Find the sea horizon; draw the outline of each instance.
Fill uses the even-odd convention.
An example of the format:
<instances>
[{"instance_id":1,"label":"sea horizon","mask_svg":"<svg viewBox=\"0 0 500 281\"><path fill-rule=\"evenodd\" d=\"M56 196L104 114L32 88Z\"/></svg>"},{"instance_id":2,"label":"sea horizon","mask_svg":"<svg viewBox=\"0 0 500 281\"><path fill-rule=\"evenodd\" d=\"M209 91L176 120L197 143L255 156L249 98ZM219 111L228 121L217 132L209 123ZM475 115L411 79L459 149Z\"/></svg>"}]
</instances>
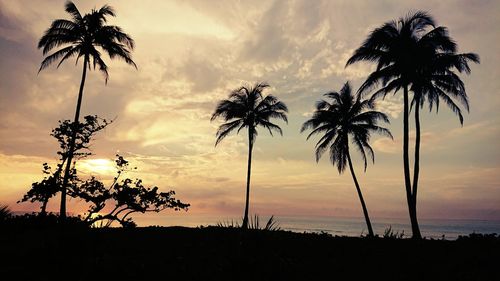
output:
<instances>
[{"instance_id":1,"label":"sea horizon","mask_svg":"<svg viewBox=\"0 0 500 281\"><path fill-rule=\"evenodd\" d=\"M258 214L259 224L261 228L265 226L270 217L274 217L275 224L282 230L303 233L325 233L337 236L344 236L357 237L368 234L364 217L349 217L322 215L262 215ZM468 218L420 218L419 223L423 237L431 239L453 239L474 233L487 234L500 234L500 219ZM136 214L132 217L139 227L157 226L164 227L204 227L220 225L233 226L241 223L242 217L227 215L215 215L170 213L160 214ZM371 218L371 222L376 235L383 236L389 227L393 234L403 234L404 239L411 237L411 227L409 218L391 217L383 217L381 218ZM13 211L15 215L20 215L33 212L23 211Z\"/></svg>"},{"instance_id":2,"label":"sea horizon","mask_svg":"<svg viewBox=\"0 0 500 281\"><path fill-rule=\"evenodd\" d=\"M358 217L315 216L301 215L274 215L274 220L280 229L295 232L327 233L336 236L348 236L357 237L367 234L367 228L364 218ZM483 234L500 233L500 220L490 219L485 219L433 218L431 219L419 219L420 226L423 237L435 239L455 239L459 236L468 235L472 233L479 233ZM234 225L242 221L241 217L234 216L212 215L194 215L184 216L181 214L159 214L155 215L148 214L144 215L138 215L133 218L140 227L151 226L169 226L202 227L213 226L218 224L227 225ZM371 221L375 234L382 236L390 228L394 234L399 233L403 233L404 237L411 237L411 226L408 218L372 218ZM271 215L258 215L259 219L260 227L264 227Z\"/></svg>"}]
</instances>

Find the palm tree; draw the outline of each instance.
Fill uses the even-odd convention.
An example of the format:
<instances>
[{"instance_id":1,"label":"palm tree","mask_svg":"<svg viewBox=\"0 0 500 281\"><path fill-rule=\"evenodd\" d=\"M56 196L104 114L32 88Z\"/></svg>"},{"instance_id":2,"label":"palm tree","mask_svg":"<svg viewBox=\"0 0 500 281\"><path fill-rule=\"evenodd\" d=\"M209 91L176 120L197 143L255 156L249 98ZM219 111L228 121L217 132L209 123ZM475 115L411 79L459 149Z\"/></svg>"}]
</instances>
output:
<instances>
[{"instance_id":1,"label":"palm tree","mask_svg":"<svg viewBox=\"0 0 500 281\"><path fill-rule=\"evenodd\" d=\"M321 100L317 102L315 111L312 117L302 125L301 132L312 128L312 132L307 136L307 140L314 135L318 134L322 135L316 146L316 161L318 161L324 152L329 149L330 155L330 160L335 167L336 164L339 174L342 174L348 164L361 203L369 234L372 238L374 234L369 217L368 212L353 166L349 150L350 141L358 149L364 161L364 166L365 172L367 167L367 152L374 163L374 153L369 143L371 134L374 132L383 134L392 138L391 132L387 129L377 125L379 120L389 123L387 115L374 110L374 103L370 100L361 100L360 96L356 97L352 94L351 87L347 81L339 92L331 92L324 95L332 101Z\"/></svg>"},{"instance_id":2,"label":"palm tree","mask_svg":"<svg viewBox=\"0 0 500 281\"><path fill-rule=\"evenodd\" d=\"M79 119L87 68L90 70L92 65L95 70L96 67L104 74L106 83L108 79L108 68L101 56L101 51L106 52L111 59L116 58L123 59L126 63L138 68L131 57L131 51L134 47L134 41L130 36L123 32L119 26L107 25L107 16L115 16L114 9L106 4L98 10L93 10L89 13L82 16L73 2L69 1L65 5L66 12L70 14L72 20L62 19L54 20L39 41L38 48L43 49L43 55L47 55L43 60L40 67L39 72L46 68L54 62L59 60L58 67L67 59L76 56L76 63L83 56L83 69L76 108L74 122L75 126L78 123ZM72 164L75 141L76 129L71 139L69 153L64 174L61 196L60 216L63 221L66 216L66 187L68 183L70 168ZM48 56L47 54L57 47L59 49Z\"/></svg>"},{"instance_id":3,"label":"palm tree","mask_svg":"<svg viewBox=\"0 0 500 281\"><path fill-rule=\"evenodd\" d=\"M409 113L410 109L408 93L410 89L415 94L411 103L422 104L424 100L421 96L427 92L420 86L429 83L428 79L434 74L435 84L442 88L437 93L432 95L443 99L461 118L461 114L454 106L453 100L445 97L448 91L460 100L460 95L455 91L448 90L446 84L452 82L459 90L461 81L457 84L456 75L448 71L455 66L460 72L468 70L467 60L478 61L476 54L455 55L456 45L448 36L446 28L442 27L435 27L435 20L425 12L417 12L395 21L388 22L373 31L347 62L347 66L356 62L365 60L377 63L377 69L366 80L360 88L359 93L363 93L380 83L384 86L372 95L372 99L383 97L390 92L396 92L403 88L403 156L405 185L413 238L421 238L420 230L418 225L416 204L419 170L420 130L419 110L416 106L415 114L416 129L415 162L412 188L409 158Z\"/></svg>"},{"instance_id":4,"label":"palm tree","mask_svg":"<svg viewBox=\"0 0 500 281\"><path fill-rule=\"evenodd\" d=\"M391 91L397 91L403 88L403 150L404 180L410 219L413 237L418 239L421 238L420 230L418 224L415 204L413 198L411 185L409 155L409 97L408 90L411 83L411 75L417 63L416 59L413 55L416 51L418 40L424 30L435 25L434 20L431 16L424 12L416 12L398 20L387 22L370 33L368 37L349 59L346 66L359 61L369 61L378 63L375 71L370 74L358 91L359 95L382 82L385 91L378 91L371 98L375 98L379 95L384 95Z\"/></svg>"},{"instance_id":5,"label":"palm tree","mask_svg":"<svg viewBox=\"0 0 500 281\"><path fill-rule=\"evenodd\" d=\"M288 122L286 114L288 110L286 105L275 97L271 95L263 96L262 93L269 85L265 83L259 83L251 87L244 86L232 91L228 98L219 102L210 120L212 121L220 117L226 122L217 129L215 147L231 132L237 129L238 134L242 129L247 128L248 132L248 140L249 146L246 191L246 196L244 216L242 226L243 230L248 228L248 221L249 199L252 152L257 134L257 127L260 126L268 130L272 136L274 130L282 136L282 131L280 127L269 120L275 118Z\"/></svg>"},{"instance_id":6,"label":"palm tree","mask_svg":"<svg viewBox=\"0 0 500 281\"><path fill-rule=\"evenodd\" d=\"M418 62L410 91L414 92L411 107L416 106L414 111L416 136L415 143L415 147L413 185L413 197L414 203L416 206L419 175L419 162L421 134L420 116L419 112L425 101L428 100L430 112L434 105L437 113L439 107L439 101L443 100L448 106L458 117L462 126L463 124L463 117L461 109L454 100L457 100L469 112L469 106L468 99L464 84L460 77L452 70L456 69L460 73L470 74L469 61L479 63L479 55L472 53L456 54L456 43L449 37L447 28L443 27L437 27L427 33L417 42L418 46L417 50Z\"/></svg>"}]
</instances>

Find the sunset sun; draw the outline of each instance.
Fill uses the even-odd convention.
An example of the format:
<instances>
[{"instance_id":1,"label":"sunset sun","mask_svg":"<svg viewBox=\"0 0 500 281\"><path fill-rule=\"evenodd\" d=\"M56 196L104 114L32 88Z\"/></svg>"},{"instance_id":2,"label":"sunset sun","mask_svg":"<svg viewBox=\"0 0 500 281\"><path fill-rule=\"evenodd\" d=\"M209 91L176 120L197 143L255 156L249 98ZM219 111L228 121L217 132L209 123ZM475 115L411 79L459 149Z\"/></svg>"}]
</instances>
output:
<instances>
[{"instance_id":1,"label":"sunset sun","mask_svg":"<svg viewBox=\"0 0 500 281\"><path fill-rule=\"evenodd\" d=\"M116 172L115 162L109 159L86 159L79 162L78 161L77 167L82 171L85 173L89 174L110 175L114 175Z\"/></svg>"}]
</instances>

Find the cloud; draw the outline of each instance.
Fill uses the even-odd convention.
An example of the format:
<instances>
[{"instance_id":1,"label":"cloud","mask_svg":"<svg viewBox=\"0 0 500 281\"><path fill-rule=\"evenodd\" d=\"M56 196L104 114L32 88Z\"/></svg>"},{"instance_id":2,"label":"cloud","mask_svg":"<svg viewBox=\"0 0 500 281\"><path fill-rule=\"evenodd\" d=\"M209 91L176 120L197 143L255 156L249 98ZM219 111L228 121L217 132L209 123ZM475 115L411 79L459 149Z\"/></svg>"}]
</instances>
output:
<instances>
[{"instance_id":1,"label":"cloud","mask_svg":"<svg viewBox=\"0 0 500 281\"><path fill-rule=\"evenodd\" d=\"M385 113L394 119L398 119L399 115L402 113L403 109L403 100L402 102L403 97L402 97L401 93L396 93L395 95L389 94L383 99L378 100L376 103L376 108L377 110Z\"/></svg>"},{"instance_id":2,"label":"cloud","mask_svg":"<svg viewBox=\"0 0 500 281\"><path fill-rule=\"evenodd\" d=\"M96 114L108 118L116 118L115 122L99 134L92 148L96 159L112 159L116 152L122 153L140 168L137 176L144 177L148 183L178 190L179 196L194 204L191 212L232 212L240 214L244 200L247 148L245 135L232 135L214 149L214 135L219 123L208 121L217 101L226 97L230 91L244 84L266 81L272 86L266 93L273 94L289 106L289 125L283 124L284 137L271 137L262 131L255 146L252 180L256 210L273 213L274 207L281 212L328 213L358 214L356 197L349 177L339 177L325 158L318 165L314 161L314 144L299 133L300 126L310 115L315 102L326 92L339 89L348 79L358 88L375 66L365 63L345 67L346 61L371 30L386 21L403 15L410 9L428 9L451 33L464 51L478 51L485 60L480 66L474 66L472 75L464 77L473 108L464 128L458 128L456 118L444 110L436 117L423 114L422 154L427 168L437 170L425 176L433 179L442 164L456 168L470 165L495 167L498 163L498 108L500 100L496 94L500 88L497 77L499 61L494 41L499 20L495 13L498 4L493 2L459 2L452 6L436 2L401 2L385 0L380 2L344 1L222 1L147 1L138 6L133 0L113 3L118 16L109 22L120 26L135 39L137 45L133 55L139 70L105 57L110 67L110 80L106 86L100 73L89 71L86 82L82 114ZM54 161L57 143L48 135L58 120L73 118L82 66L69 61L58 69L51 67L36 75L43 55L36 47L38 39L53 19L66 17L62 2L0 1L0 150L6 166L0 166L1 180L10 190L2 189L0 196L11 201L20 196L31 181L40 178L39 165L45 161ZM400 167L402 101L399 93L378 102L378 110L385 112L394 120L390 126L396 139L374 138L372 145L377 151L377 163L364 175L363 182L374 213L404 214L404 194L393 193L402 183L397 171ZM495 174L484 177L470 173L468 177L494 190ZM96 1L82 1L76 3L84 11L103 4ZM443 181L429 181L429 186L443 186ZM474 192L462 189L461 199ZM486 191L477 202L489 200ZM438 212L440 204L434 202L434 211ZM396 207L384 212L388 205Z\"/></svg>"},{"instance_id":3,"label":"cloud","mask_svg":"<svg viewBox=\"0 0 500 281\"><path fill-rule=\"evenodd\" d=\"M463 152L461 148L466 146L470 148L466 149L471 152L480 149L476 144L477 139L481 139L485 144L499 135L500 131L491 121L483 121L459 127L443 128L443 124L431 122L429 125L428 118L437 118L434 114L430 115L421 114L421 154L427 154L439 152L446 152L458 155L459 150ZM392 132L394 136L394 140L387 138L379 138L374 140L372 145L375 150L379 152L391 154L400 154L402 150L402 138L399 130L396 132ZM412 150L415 142L415 130L410 130L409 141ZM413 126L413 121L410 117L410 126ZM498 153L494 149L488 153Z\"/></svg>"}]
</instances>

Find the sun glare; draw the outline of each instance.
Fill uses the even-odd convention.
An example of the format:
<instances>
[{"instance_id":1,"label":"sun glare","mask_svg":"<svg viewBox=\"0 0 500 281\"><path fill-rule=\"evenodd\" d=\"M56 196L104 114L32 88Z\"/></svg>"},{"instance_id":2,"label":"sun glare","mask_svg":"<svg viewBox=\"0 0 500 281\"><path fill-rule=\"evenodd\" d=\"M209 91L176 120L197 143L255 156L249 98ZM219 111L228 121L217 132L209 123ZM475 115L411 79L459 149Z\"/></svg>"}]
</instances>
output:
<instances>
[{"instance_id":1,"label":"sun glare","mask_svg":"<svg viewBox=\"0 0 500 281\"><path fill-rule=\"evenodd\" d=\"M112 161L108 159L88 159L77 162L78 168L79 170L84 171L84 173L92 174L96 174L107 175L113 174L116 172L115 163Z\"/></svg>"}]
</instances>

